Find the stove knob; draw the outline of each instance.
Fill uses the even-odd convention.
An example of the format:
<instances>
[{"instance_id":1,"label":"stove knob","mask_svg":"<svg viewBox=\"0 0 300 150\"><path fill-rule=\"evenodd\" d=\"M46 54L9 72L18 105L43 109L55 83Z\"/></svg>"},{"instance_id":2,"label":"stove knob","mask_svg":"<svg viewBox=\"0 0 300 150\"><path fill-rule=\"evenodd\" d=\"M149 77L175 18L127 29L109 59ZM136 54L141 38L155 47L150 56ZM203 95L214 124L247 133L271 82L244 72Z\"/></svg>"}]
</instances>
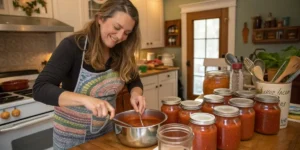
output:
<instances>
[{"instance_id":1,"label":"stove knob","mask_svg":"<svg viewBox=\"0 0 300 150\"><path fill-rule=\"evenodd\" d=\"M8 119L10 117L10 113L6 111L3 111L1 114L1 118L4 119Z\"/></svg>"},{"instance_id":2,"label":"stove knob","mask_svg":"<svg viewBox=\"0 0 300 150\"><path fill-rule=\"evenodd\" d=\"M12 116L17 117L19 117L21 113L21 111L20 110L15 108L12 112L11 111Z\"/></svg>"}]
</instances>

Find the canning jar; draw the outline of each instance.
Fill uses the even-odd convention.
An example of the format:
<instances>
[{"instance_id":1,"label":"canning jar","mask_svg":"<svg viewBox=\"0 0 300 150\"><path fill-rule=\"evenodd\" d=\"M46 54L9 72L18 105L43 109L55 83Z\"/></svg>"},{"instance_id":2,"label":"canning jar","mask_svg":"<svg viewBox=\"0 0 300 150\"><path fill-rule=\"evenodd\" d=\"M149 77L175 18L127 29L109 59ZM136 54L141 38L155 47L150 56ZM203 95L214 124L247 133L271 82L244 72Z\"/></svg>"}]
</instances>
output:
<instances>
[{"instance_id":1,"label":"canning jar","mask_svg":"<svg viewBox=\"0 0 300 150\"><path fill-rule=\"evenodd\" d=\"M254 102L253 100L244 98L233 98L229 100L229 105L234 106L239 108L239 117L241 121L241 140L247 140L251 139L254 133L255 117L255 112L253 108Z\"/></svg>"},{"instance_id":2,"label":"canning jar","mask_svg":"<svg viewBox=\"0 0 300 150\"><path fill-rule=\"evenodd\" d=\"M217 88L219 89L214 89L214 94L219 95L224 97L224 104L227 105L228 105L229 100L232 98L232 90L225 88Z\"/></svg>"},{"instance_id":3,"label":"canning jar","mask_svg":"<svg viewBox=\"0 0 300 150\"><path fill-rule=\"evenodd\" d=\"M218 106L214 107L214 113L216 117L217 135L217 147L218 149L227 150L236 150L239 148L241 132L241 122L239 118L239 109L235 107L226 105L221 105L223 106Z\"/></svg>"},{"instance_id":4,"label":"canning jar","mask_svg":"<svg viewBox=\"0 0 300 150\"><path fill-rule=\"evenodd\" d=\"M232 97L239 98L245 98L254 100L254 99L256 92L254 91L241 90L239 91L234 92L234 96Z\"/></svg>"},{"instance_id":5,"label":"canning jar","mask_svg":"<svg viewBox=\"0 0 300 150\"><path fill-rule=\"evenodd\" d=\"M201 109L203 111L201 112L205 112L208 113L213 114L213 108L216 106L223 105L224 103L224 97L219 95L209 94L210 95L205 95L203 99L204 99L204 102Z\"/></svg>"},{"instance_id":6,"label":"canning jar","mask_svg":"<svg viewBox=\"0 0 300 150\"><path fill-rule=\"evenodd\" d=\"M194 134L193 147L193 149L198 150L206 150L204 149L211 150L216 150L217 148L217 129L215 125L215 116L211 114L207 113L193 113L195 114L191 114L190 118L191 117L189 125L192 129Z\"/></svg>"},{"instance_id":7,"label":"canning jar","mask_svg":"<svg viewBox=\"0 0 300 150\"><path fill-rule=\"evenodd\" d=\"M184 100L186 101L181 101L181 105L180 103L181 108L179 112L179 118L178 122L183 124L188 125L190 120L190 114L198 112L201 112L200 108L201 102L192 100Z\"/></svg>"},{"instance_id":8,"label":"canning jar","mask_svg":"<svg viewBox=\"0 0 300 150\"><path fill-rule=\"evenodd\" d=\"M170 97L164 97L162 100L162 102L161 111L165 113L168 117L167 120L162 124L174 123L178 123L178 115L180 108L179 104L180 104L181 99L178 97L172 96L168 96Z\"/></svg>"},{"instance_id":9,"label":"canning jar","mask_svg":"<svg viewBox=\"0 0 300 150\"><path fill-rule=\"evenodd\" d=\"M192 129L189 126L181 124L175 123L169 123L171 124L166 124L159 127L157 131L158 145L158 149L161 150L192 150L192 144L194 136Z\"/></svg>"},{"instance_id":10,"label":"canning jar","mask_svg":"<svg viewBox=\"0 0 300 150\"><path fill-rule=\"evenodd\" d=\"M220 71L216 70L218 71L210 71L206 72L205 77L203 84L203 89L204 95L211 94L213 94L213 90L219 88L229 88L229 75L227 71Z\"/></svg>"},{"instance_id":11,"label":"canning jar","mask_svg":"<svg viewBox=\"0 0 300 150\"><path fill-rule=\"evenodd\" d=\"M259 133L266 134L277 134L280 128L280 112L281 112L280 108L278 104L279 103L279 99L278 97L274 95L262 94L257 94L254 99L255 99L256 103L255 102L254 109L256 114L255 119L255 131Z\"/></svg>"}]
</instances>

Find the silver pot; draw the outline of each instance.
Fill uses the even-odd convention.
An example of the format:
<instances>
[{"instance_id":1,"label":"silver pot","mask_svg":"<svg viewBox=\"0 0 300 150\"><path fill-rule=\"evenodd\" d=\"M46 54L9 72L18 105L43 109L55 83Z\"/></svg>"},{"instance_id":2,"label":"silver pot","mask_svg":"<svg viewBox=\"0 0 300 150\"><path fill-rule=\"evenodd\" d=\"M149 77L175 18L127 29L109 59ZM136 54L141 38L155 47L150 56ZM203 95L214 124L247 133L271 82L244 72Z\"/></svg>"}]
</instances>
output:
<instances>
[{"instance_id":1,"label":"silver pot","mask_svg":"<svg viewBox=\"0 0 300 150\"><path fill-rule=\"evenodd\" d=\"M149 147L155 145L157 142L157 138L156 136L158 127L164 122L167 120L167 115L164 113L157 110L150 109L146 109L143 115L142 114L142 118L154 117L162 121L158 123L148 126L144 123L146 125L143 127L129 127L125 125L122 125L116 122L115 123L114 128L117 139L124 145L131 147L141 148L144 147ZM122 112L116 115L115 118L122 121L127 123L126 119L127 120L134 119L139 117L138 113L133 110L129 110L129 111Z\"/></svg>"}]
</instances>

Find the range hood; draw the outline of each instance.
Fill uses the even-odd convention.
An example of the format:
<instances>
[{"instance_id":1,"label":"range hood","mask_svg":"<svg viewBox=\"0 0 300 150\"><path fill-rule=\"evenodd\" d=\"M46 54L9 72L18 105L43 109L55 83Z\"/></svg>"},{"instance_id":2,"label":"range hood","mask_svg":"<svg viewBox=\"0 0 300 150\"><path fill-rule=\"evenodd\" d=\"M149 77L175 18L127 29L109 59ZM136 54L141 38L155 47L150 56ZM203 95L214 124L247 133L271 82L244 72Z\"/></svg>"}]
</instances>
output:
<instances>
[{"instance_id":1,"label":"range hood","mask_svg":"<svg viewBox=\"0 0 300 150\"><path fill-rule=\"evenodd\" d=\"M62 22L52 18L29 17L21 16L1 15L0 15L0 31L6 31L25 32L73 32L74 28Z\"/></svg>"}]
</instances>

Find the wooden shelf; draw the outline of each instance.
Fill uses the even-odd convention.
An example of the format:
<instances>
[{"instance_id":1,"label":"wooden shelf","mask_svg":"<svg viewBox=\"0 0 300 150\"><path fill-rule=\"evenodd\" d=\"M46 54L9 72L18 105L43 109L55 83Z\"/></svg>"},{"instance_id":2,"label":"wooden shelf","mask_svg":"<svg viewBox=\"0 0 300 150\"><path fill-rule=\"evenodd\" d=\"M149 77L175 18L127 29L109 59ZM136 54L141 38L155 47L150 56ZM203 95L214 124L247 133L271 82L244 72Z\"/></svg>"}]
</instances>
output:
<instances>
[{"instance_id":1,"label":"wooden shelf","mask_svg":"<svg viewBox=\"0 0 300 150\"><path fill-rule=\"evenodd\" d=\"M253 29L252 40L252 42L255 44L278 43L286 43L299 42L300 40L300 26L294 26L290 27L287 27L271 28Z\"/></svg>"},{"instance_id":2,"label":"wooden shelf","mask_svg":"<svg viewBox=\"0 0 300 150\"><path fill-rule=\"evenodd\" d=\"M165 47L181 47L181 20L179 19L177 20L173 20L165 21Z\"/></svg>"}]
</instances>

